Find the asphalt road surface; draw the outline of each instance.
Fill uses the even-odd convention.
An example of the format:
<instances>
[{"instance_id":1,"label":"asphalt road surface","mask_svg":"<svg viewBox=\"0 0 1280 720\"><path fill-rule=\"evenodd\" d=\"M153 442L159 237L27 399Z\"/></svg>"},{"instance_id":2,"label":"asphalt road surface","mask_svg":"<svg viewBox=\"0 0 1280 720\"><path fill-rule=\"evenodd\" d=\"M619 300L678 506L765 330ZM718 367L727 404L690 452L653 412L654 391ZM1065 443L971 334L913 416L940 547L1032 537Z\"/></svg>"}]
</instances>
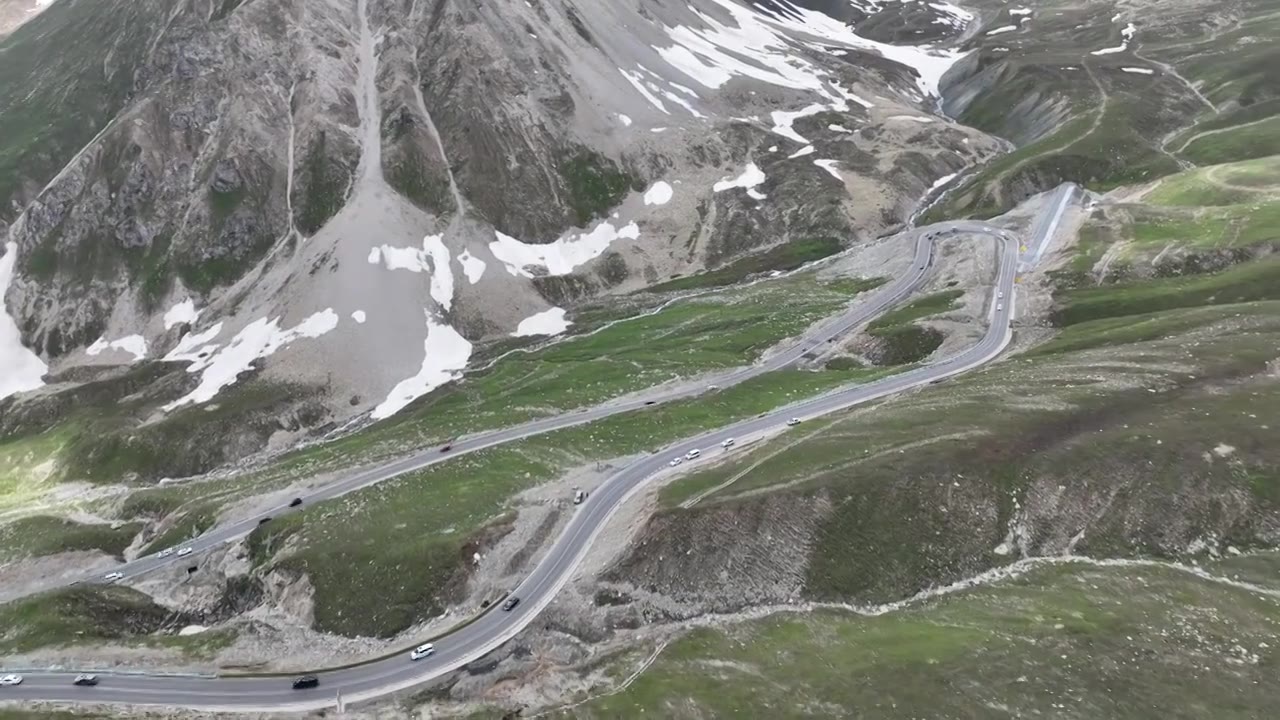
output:
<instances>
[{"instance_id":1,"label":"asphalt road surface","mask_svg":"<svg viewBox=\"0 0 1280 720\"><path fill-rule=\"evenodd\" d=\"M728 382L738 382L787 366L808 351L864 323L905 298L922 283L932 262L935 237L953 232L984 234L995 238L1000 249L998 277L989 305L989 329L979 343L949 358L877 381L822 395L673 444L620 470L603 483L578 510L554 545L512 594L521 600L511 612L495 608L468 625L436 641L437 654L415 663L406 654L351 668L318 673L319 687L293 691L290 678L204 677L100 673L98 687L73 687L74 671L27 672L22 686L0 688L0 700L32 700L177 706L214 711L296 711L333 706L339 695L345 703L367 700L421 684L477 660L515 636L537 616L570 577L601 528L625 499L650 479L668 468L668 461L693 449L715 449L725 439L781 429L790 418L809 419L941 380L989 362L1000 354L1011 338L1010 324L1014 311L1014 284L1020 261L1033 263L1043 252L1076 188L1067 185L1049 199L1020 258L1018 238L1008 231L978 222L942 223L917 230L915 254L909 270L839 318L816 329L795 346L733 376ZM704 387L541 420L457 442L448 455L436 449L330 484L303 497L307 503L334 497L454 456L560 428L646 407L646 401L674 399L699 394ZM189 544L198 553L244 536L259 523L256 517L214 530ZM120 568L128 578L176 558L145 558Z\"/></svg>"}]
</instances>

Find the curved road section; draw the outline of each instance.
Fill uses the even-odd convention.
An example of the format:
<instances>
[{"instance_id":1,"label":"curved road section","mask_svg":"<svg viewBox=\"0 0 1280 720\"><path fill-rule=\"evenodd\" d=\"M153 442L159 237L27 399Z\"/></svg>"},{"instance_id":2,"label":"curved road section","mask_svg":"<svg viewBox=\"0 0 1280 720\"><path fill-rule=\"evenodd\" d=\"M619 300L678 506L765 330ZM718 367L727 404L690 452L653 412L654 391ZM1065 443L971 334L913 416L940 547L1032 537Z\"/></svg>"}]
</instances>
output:
<instances>
[{"instance_id":1,"label":"curved road section","mask_svg":"<svg viewBox=\"0 0 1280 720\"><path fill-rule=\"evenodd\" d=\"M198 677L101 673L97 687L73 687L74 672L48 671L27 674L22 685L0 689L0 699L177 706L211 711L302 711L367 700L418 685L472 663L511 639L533 621L568 580L613 512L648 480L664 471L670 459L692 450L713 447L728 438L778 430L791 418L812 418L938 381L983 365L998 356L1011 340L1015 282L1020 260L1033 262L1043 251L1076 189L1068 184L1052 194L1020 257L1018 237L985 223L957 222L934 225L917 232L915 256L908 272L841 317L819 327L792 348L733 376L734 383L789 365L811 349L863 323L905 298L922 282L932 262L935 236L952 232L984 234L996 239L1001 252L995 291L1004 293L1004 302L991 297L988 329L980 342L955 356L874 382L822 395L670 445L661 452L629 465L605 481L579 509L545 557L512 593L522 601L511 611L495 609L436 642L436 654L416 662L402 655L355 667L319 673L318 687L293 691L290 678ZM654 397L534 422L459 442L447 457L435 450L357 475L307 496L311 501L334 497L459 454L644 407ZM215 530L193 544L202 551L244 536L258 524L256 518ZM127 576L142 573L165 561L151 558L128 565ZM699 393L698 389L662 396L665 400Z\"/></svg>"}]
</instances>

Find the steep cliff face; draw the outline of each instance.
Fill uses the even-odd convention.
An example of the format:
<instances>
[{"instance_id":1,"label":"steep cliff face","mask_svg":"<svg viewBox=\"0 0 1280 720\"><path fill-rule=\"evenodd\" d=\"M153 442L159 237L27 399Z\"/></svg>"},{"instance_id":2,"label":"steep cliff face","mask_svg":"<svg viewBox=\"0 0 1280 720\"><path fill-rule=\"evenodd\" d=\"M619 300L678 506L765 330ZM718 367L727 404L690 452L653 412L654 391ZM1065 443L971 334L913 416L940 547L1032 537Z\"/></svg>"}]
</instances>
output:
<instances>
[{"instance_id":1,"label":"steep cliff face","mask_svg":"<svg viewBox=\"0 0 1280 720\"><path fill-rule=\"evenodd\" d=\"M903 223L933 181L993 152L989 138L933 117L939 79L959 53L930 46L892 45L860 35L850 21L959 34L968 15L943 3L892 16L875 2L850 14L817 2L701 0L690 4L385 0L61 0L0 43L4 80L0 93L0 219L18 259L4 302L24 341L64 380L72 367L163 360L182 364L199 378L161 410L204 404L253 369L263 380L322 387L338 414L389 415L463 371L476 342L510 333L522 321L553 306L694 272L776 244L822 236L853 243Z\"/></svg>"}]
</instances>

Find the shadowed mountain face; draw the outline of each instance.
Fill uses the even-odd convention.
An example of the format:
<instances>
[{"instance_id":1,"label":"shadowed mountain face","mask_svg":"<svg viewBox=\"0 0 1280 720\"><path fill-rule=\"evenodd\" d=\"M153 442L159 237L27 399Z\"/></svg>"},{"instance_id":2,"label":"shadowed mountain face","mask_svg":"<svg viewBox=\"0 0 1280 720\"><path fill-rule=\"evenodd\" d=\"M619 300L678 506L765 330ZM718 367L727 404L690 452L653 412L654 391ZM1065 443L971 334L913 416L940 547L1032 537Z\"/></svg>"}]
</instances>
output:
<instances>
[{"instance_id":1,"label":"shadowed mountain face","mask_svg":"<svg viewBox=\"0 0 1280 720\"><path fill-rule=\"evenodd\" d=\"M846 22L886 16L892 9L827 2L700 0L691 4L566 2L493 3L368 0L59 0L0 42L0 219L16 269L3 299L25 345L66 381L82 368L124 367L159 358L179 363L199 387L167 399L162 409L202 404L250 374L316 387L339 414L388 413L455 377L467 365L473 343L511 334L524 321L606 292L628 291L787 243L835 237L847 246L903 223L932 181L992 152L990 139L949 124L932 133L900 118L933 111L939 78L960 54L922 45L886 45ZM929 24L958 33L955 10L939 3Z\"/></svg>"}]
</instances>

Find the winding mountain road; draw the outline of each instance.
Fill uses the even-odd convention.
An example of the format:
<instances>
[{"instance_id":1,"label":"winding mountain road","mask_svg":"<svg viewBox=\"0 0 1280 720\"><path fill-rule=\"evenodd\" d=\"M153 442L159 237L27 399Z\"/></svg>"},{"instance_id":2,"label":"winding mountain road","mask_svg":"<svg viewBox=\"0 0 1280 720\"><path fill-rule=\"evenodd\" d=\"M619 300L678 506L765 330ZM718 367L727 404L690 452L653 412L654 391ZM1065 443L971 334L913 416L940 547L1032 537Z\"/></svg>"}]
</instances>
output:
<instances>
[{"instance_id":1,"label":"winding mountain road","mask_svg":"<svg viewBox=\"0 0 1280 720\"><path fill-rule=\"evenodd\" d=\"M1048 196L1023 250L1012 232L980 222L948 222L915 230L915 252L910 269L838 318L818 326L790 348L719 383L723 385L737 383L791 365L811 349L852 330L905 299L923 283L932 264L936 237L957 231L994 237L1000 250L997 279L989 303L989 327L980 342L954 356L871 383L834 391L679 442L629 465L607 479L577 511L553 546L512 593L522 600L511 612L496 608L435 642L437 654L415 663L404 654L349 668L318 673L319 686L310 690L292 690L289 678L191 676L99 673L101 683L95 687L73 686L74 670L27 671L23 685L0 688L0 701L45 701L173 706L212 711L303 711L335 706L336 702L361 702L418 685L478 660L516 635L534 620L570 578L596 536L619 506L647 481L666 470L670 459L694 449L712 448L728 438L778 430L791 418L812 418L948 378L992 361L1011 340L1016 272L1035 262L1044 252L1077 188L1066 184ZM698 395L705 387L659 394L536 421L458 441L448 455L436 448L317 489L304 497L305 504L332 498L398 475L477 450L643 408L649 404ZM189 544L197 554L243 537L259 524L256 516L212 531ZM146 557L119 568L126 577L134 577L179 559ZM284 506L261 517L289 511Z\"/></svg>"}]
</instances>

